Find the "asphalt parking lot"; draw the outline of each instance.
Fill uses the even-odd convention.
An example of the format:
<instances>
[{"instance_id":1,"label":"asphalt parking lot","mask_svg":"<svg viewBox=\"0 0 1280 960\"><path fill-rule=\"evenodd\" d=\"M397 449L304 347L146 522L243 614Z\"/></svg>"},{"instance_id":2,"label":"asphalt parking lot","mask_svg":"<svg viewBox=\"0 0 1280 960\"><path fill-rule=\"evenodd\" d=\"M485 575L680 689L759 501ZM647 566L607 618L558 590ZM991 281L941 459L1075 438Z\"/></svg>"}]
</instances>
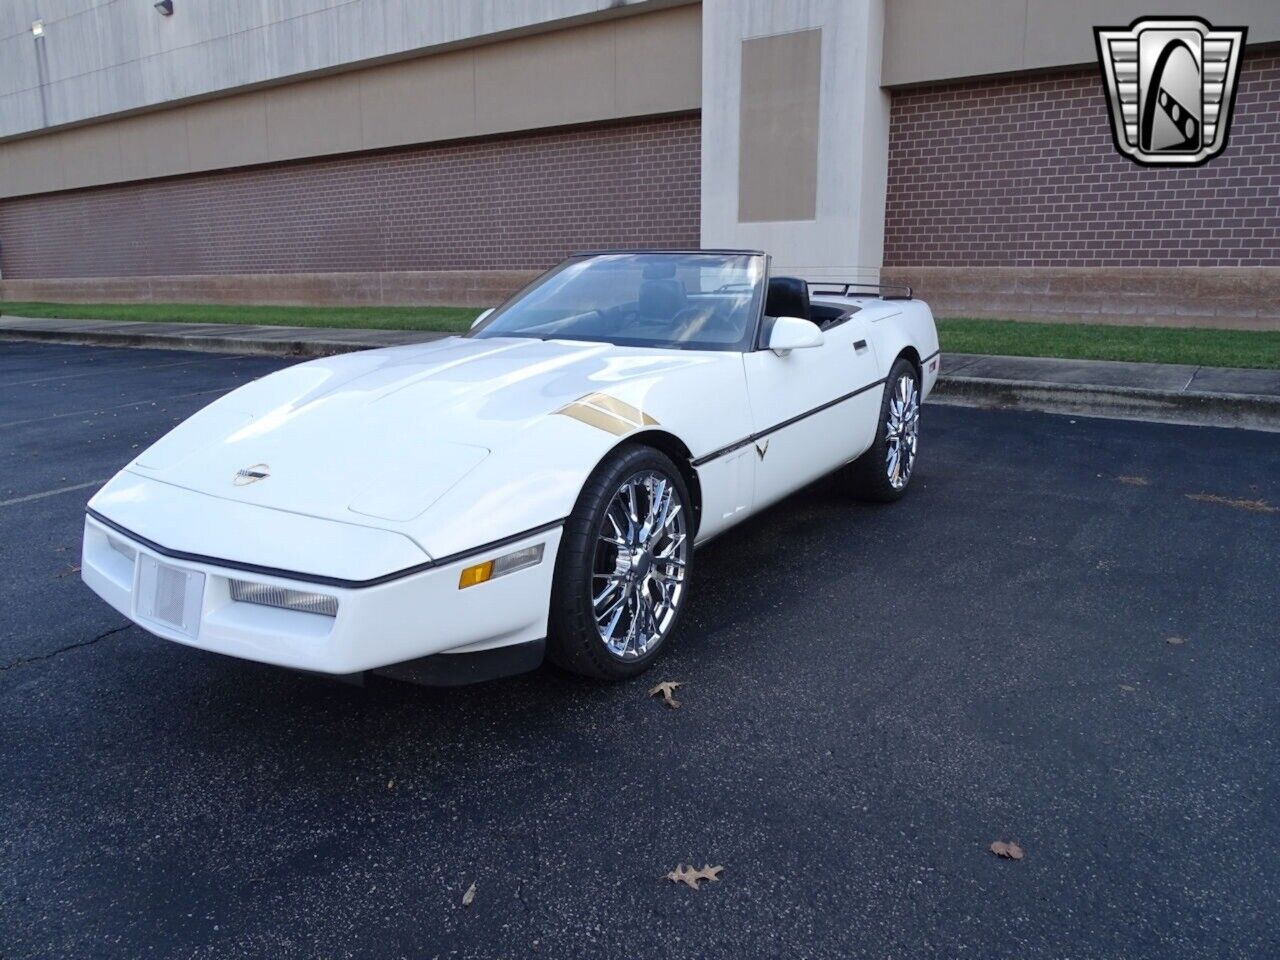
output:
<instances>
[{"instance_id":1,"label":"asphalt parking lot","mask_svg":"<svg viewBox=\"0 0 1280 960\"><path fill-rule=\"evenodd\" d=\"M889 509L853 504L827 480L699 551L694 599L674 649L651 677L684 681L677 711L646 697L647 682L602 687L546 669L471 689L430 690L384 682L359 689L193 650L147 636L94 597L75 573L84 500L137 450L223 391L285 364L281 360L0 342L0 957L779 957L1260 958L1280 955L1280 617L1280 438L1273 434L927 406L921 460L912 495ZM695 892L662 879L678 862L724 865L722 879ZM1000 861L987 850L994 839L1017 841L1026 859Z\"/></svg>"}]
</instances>

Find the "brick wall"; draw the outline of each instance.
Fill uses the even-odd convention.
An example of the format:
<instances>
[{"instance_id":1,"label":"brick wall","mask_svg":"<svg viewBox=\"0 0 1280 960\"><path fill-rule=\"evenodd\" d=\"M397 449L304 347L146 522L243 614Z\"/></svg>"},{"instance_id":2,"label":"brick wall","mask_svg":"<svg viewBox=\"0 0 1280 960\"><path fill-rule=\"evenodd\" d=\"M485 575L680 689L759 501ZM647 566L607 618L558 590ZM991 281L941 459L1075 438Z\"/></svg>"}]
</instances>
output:
<instances>
[{"instance_id":1,"label":"brick wall","mask_svg":"<svg viewBox=\"0 0 1280 960\"><path fill-rule=\"evenodd\" d=\"M974 81L893 93L885 248L886 267L1213 268L1280 266L1280 56L1273 52L1245 57L1228 148L1218 159L1195 169L1141 168L1118 154L1113 145L1100 77L1096 67L1046 76Z\"/></svg>"},{"instance_id":2,"label":"brick wall","mask_svg":"<svg viewBox=\"0 0 1280 960\"><path fill-rule=\"evenodd\" d=\"M411 271L482 271L543 269L577 248L698 244L699 235L700 122L696 114L301 162L0 201L0 272L6 282L51 278L76 278Z\"/></svg>"}]
</instances>

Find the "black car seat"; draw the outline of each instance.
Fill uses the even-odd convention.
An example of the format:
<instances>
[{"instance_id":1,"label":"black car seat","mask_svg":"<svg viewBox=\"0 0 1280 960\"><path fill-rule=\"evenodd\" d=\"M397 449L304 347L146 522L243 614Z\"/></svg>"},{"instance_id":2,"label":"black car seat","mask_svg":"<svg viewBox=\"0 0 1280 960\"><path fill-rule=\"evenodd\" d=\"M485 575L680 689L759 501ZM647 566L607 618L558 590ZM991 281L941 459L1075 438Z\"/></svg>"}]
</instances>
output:
<instances>
[{"instance_id":1,"label":"black car seat","mask_svg":"<svg viewBox=\"0 0 1280 960\"><path fill-rule=\"evenodd\" d=\"M768 284L765 311L766 315L772 317L795 317L806 320L811 319L808 286L805 280L792 277L771 277Z\"/></svg>"},{"instance_id":2,"label":"black car seat","mask_svg":"<svg viewBox=\"0 0 1280 960\"><path fill-rule=\"evenodd\" d=\"M637 314L642 318L670 320L676 317L687 305L687 295L681 282L673 277L668 279L646 279L641 282L638 292Z\"/></svg>"}]
</instances>

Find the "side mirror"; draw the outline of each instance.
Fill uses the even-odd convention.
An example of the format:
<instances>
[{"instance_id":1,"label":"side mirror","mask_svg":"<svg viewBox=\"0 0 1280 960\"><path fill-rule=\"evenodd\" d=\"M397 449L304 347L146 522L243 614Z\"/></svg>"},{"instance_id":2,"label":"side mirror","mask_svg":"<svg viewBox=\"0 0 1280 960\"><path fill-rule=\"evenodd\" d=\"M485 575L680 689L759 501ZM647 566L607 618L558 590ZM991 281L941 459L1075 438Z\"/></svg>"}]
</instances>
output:
<instances>
[{"instance_id":1,"label":"side mirror","mask_svg":"<svg viewBox=\"0 0 1280 960\"><path fill-rule=\"evenodd\" d=\"M774 321L768 340L767 347L779 356L784 356L791 350L821 346L824 342L824 334L818 326L810 321L795 317L777 317Z\"/></svg>"},{"instance_id":2,"label":"side mirror","mask_svg":"<svg viewBox=\"0 0 1280 960\"><path fill-rule=\"evenodd\" d=\"M491 314L493 313L495 308L487 308L479 313L472 322L471 328L473 328L479 324Z\"/></svg>"}]
</instances>

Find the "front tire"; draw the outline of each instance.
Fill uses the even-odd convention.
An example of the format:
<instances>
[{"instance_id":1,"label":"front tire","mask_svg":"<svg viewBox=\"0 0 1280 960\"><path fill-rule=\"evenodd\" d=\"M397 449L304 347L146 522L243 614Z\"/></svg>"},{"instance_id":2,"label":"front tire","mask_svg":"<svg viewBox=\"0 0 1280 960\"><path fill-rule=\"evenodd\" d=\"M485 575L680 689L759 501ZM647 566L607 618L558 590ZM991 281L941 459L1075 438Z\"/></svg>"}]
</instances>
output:
<instances>
[{"instance_id":1,"label":"front tire","mask_svg":"<svg viewBox=\"0 0 1280 960\"><path fill-rule=\"evenodd\" d=\"M694 520L687 486L673 462L660 451L641 445L626 445L608 456L590 476L566 525L559 550L551 598L547 654L554 663L568 670L598 679L619 680L633 677L647 669L662 652L687 604Z\"/></svg>"},{"instance_id":2,"label":"front tire","mask_svg":"<svg viewBox=\"0 0 1280 960\"><path fill-rule=\"evenodd\" d=\"M919 442L920 382L916 367L907 359L900 357L895 361L887 378L875 439L870 448L851 465L850 472L854 492L861 499L886 503L898 500L906 493L916 462Z\"/></svg>"}]
</instances>

